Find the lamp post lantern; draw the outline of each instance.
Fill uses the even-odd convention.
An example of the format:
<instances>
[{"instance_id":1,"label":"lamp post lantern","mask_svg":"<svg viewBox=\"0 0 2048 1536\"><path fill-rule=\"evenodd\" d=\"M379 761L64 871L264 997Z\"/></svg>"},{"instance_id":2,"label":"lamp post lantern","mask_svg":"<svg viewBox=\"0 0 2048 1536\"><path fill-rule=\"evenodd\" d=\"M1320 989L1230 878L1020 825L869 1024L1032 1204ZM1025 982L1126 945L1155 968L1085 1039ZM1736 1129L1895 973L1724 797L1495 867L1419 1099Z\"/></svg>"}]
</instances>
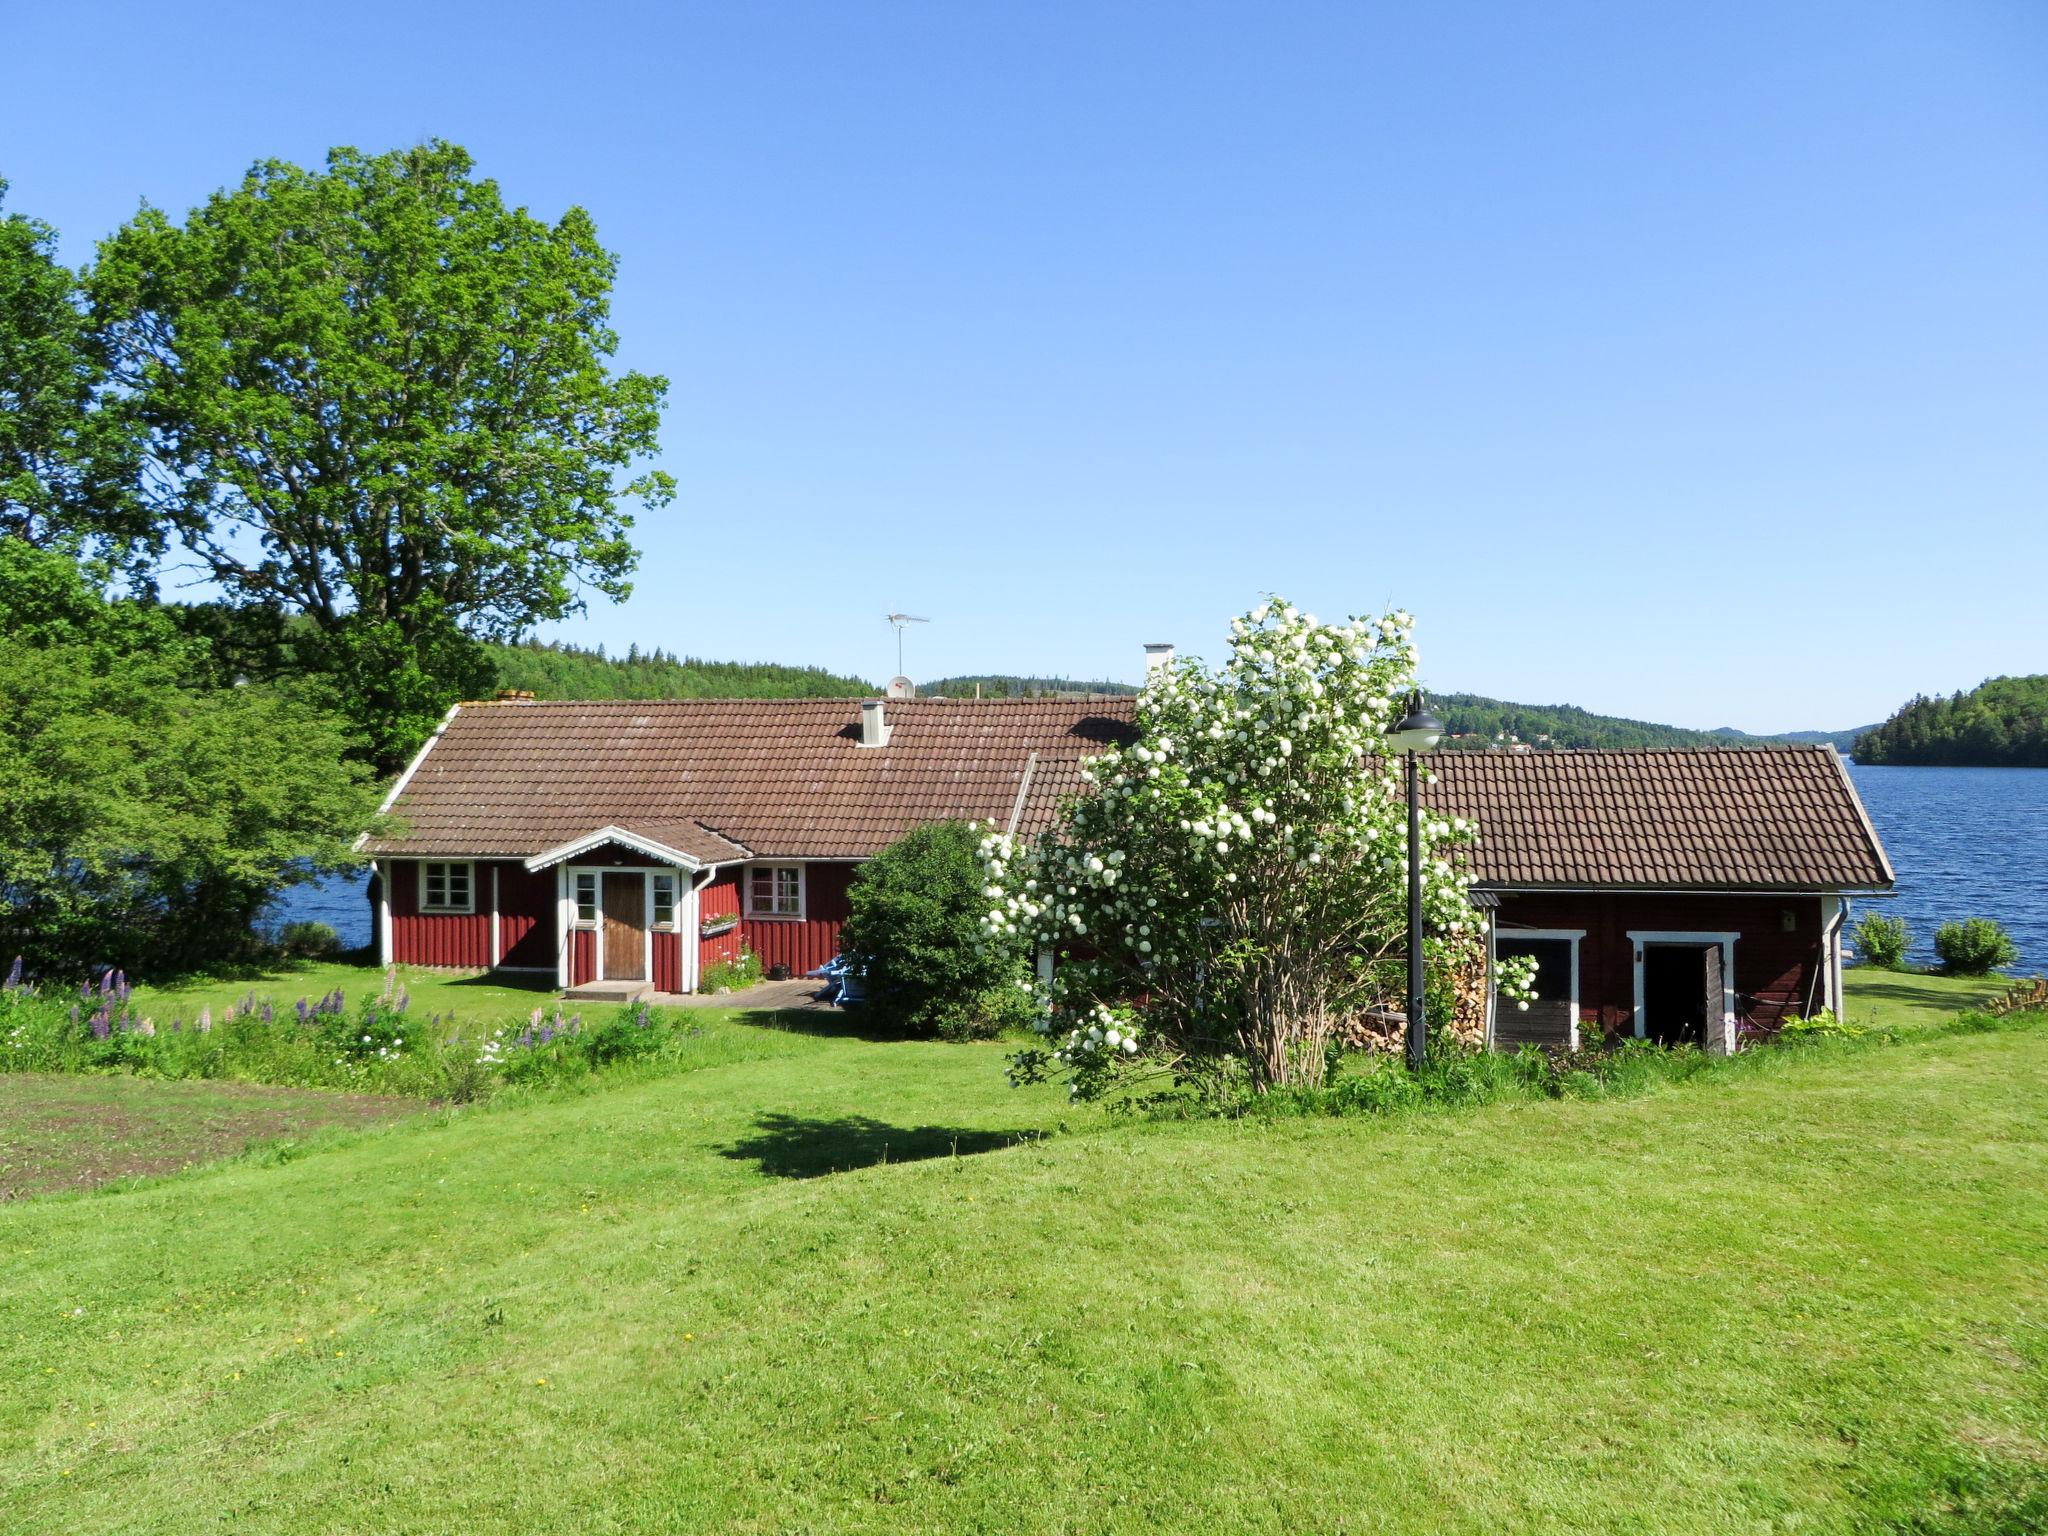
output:
<instances>
[{"instance_id":1,"label":"lamp post lantern","mask_svg":"<svg viewBox=\"0 0 2048 1536\"><path fill-rule=\"evenodd\" d=\"M1407 1053L1410 1070L1420 1072L1427 1059L1427 1036L1424 996L1423 932L1418 756L1435 748L1444 732L1444 724L1430 713L1420 689L1411 696L1407 713L1387 735L1390 749L1405 756L1408 821L1408 948Z\"/></svg>"}]
</instances>

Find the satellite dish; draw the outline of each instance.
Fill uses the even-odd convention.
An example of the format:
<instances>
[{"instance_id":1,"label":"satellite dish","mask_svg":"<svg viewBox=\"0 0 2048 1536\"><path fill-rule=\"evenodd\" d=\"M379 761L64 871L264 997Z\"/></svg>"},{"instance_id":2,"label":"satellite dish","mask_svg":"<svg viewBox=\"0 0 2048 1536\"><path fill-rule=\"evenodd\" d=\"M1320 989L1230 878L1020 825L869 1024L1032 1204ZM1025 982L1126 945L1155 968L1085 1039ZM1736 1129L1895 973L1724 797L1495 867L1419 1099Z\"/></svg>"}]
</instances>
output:
<instances>
[{"instance_id":1,"label":"satellite dish","mask_svg":"<svg viewBox=\"0 0 2048 1536\"><path fill-rule=\"evenodd\" d=\"M915 698L915 687L910 677L899 675L889 681L886 692L887 698L891 700L909 700Z\"/></svg>"}]
</instances>

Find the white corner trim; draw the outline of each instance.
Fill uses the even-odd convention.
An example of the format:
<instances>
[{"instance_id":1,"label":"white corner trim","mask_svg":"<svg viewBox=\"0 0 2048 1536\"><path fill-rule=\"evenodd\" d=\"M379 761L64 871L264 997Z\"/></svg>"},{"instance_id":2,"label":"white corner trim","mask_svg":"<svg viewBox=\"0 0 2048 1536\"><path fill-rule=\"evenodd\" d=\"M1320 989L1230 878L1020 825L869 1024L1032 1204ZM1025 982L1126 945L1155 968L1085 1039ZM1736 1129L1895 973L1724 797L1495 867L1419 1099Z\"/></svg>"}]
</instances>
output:
<instances>
[{"instance_id":1,"label":"white corner trim","mask_svg":"<svg viewBox=\"0 0 2048 1536\"><path fill-rule=\"evenodd\" d=\"M490 965L493 970L498 968L502 953L501 943L500 894L499 884L500 866L495 862L490 865L492 887L490 913Z\"/></svg>"},{"instance_id":2,"label":"white corner trim","mask_svg":"<svg viewBox=\"0 0 2048 1536\"><path fill-rule=\"evenodd\" d=\"M574 910L570 893L569 872L566 865L557 866L556 924L558 945L556 969L558 986L566 990L570 986L574 938Z\"/></svg>"},{"instance_id":3,"label":"white corner trim","mask_svg":"<svg viewBox=\"0 0 2048 1536\"><path fill-rule=\"evenodd\" d=\"M394 860L371 861L378 876L379 900L378 914L380 965L387 969L393 964L392 945L391 897L390 885Z\"/></svg>"},{"instance_id":4,"label":"white corner trim","mask_svg":"<svg viewBox=\"0 0 2048 1536\"><path fill-rule=\"evenodd\" d=\"M527 858L524 862L527 869L534 872L568 861L599 847L614 843L690 872L704 868L702 861L694 856L633 833L616 825L608 825L566 843Z\"/></svg>"},{"instance_id":5,"label":"white corner trim","mask_svg":"<svg viewBox=\"0 0 2048 1536\"><path fill-rule=\"evenodd\" d=\"M1636 1038L1646 1038L1644 975L1644 948L1646 944L1694 945L1718 944L1722 952L1723 1000L1721 1033L1718 1041L1711 1038L1705 1042L1709 1054L1733 1054L1736 1046L1736 993L1734 963L1734 950L1739 934L1731 932L1631 930L1626 935L1632 945L1633 995L1633 1030Z\"/></svg>"},{"instance_id":6,"label":"white corner trim","mask_svg":"<svg viewBox=\"0 0 2048 1536\"><path fill-rule=\"evenodd\" d=\"M1824 1006L1839 1018L1843 1016L1845 1006L1843 976L1844 957L1843 944L1849 905L1846 898L1839 896L1823 896L1821 902L1823 945L1821 961L1826 976Z\"/></svg>"},{"instance_id":7,"label":"white corner trim","mask_svg":"<svg viewBox=\"0 0 2048 1536\"><path fill-rule=\"evenodd\" d=\"M389 812L462 707L459 702L451 706L425 742L396 780L379 805L376 815L382 817ZM359 851L371 834L366 831L358 834L351 846Z\"/></svg>"}]
</instances>

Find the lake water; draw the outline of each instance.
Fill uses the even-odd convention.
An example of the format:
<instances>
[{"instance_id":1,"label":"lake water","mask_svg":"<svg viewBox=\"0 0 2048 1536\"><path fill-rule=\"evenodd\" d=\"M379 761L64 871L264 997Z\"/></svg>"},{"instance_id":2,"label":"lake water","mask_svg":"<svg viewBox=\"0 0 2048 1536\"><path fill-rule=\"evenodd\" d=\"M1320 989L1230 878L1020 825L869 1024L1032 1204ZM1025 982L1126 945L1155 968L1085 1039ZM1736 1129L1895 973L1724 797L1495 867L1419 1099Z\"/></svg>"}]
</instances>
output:
<instances>
[{"instance_id":1,"label":"lake water","mask_svg":"<svg viewBox=\"0 0 2048 1536\"><path fill-rule=\"evenodd\" d=\"M273 933L286 923L306 921L324 922L335 930L345 948L359 948L373 943L373 919L367 896L368 877L366 873L339 875L289 888L273 901L258 920L257 928Z\"/></svg>"},{"instance_id":2,"label":"lake water","mask_svg":"<svg viewBox=\"0 0 2048 1536\"><path fill-rule=\"evenodd\" d=\"M2020 950L2019 974L2048 972L2048 769L1897 767L1852 767L1852 777L1898 875L1897 897L1856 903L1858 910L1879 910L1903 917L1912 932L1914 962L1933 965L1933 932L1940 922L1982 915L1996 919L2012 934Z\"/></svg>"},{"instance_id":3,"label":"lake water","mask_svg":"<svg viewBox=\"0 0 2048 1536\"><path fill-rule=\"evenodd\" d=\"M1913 960L1933 964L1932 934L1939 922L1979 915L1995 918L2012 933L2021 950L2021 973L2048 971L2048 769L1856 767L1852 776L1899 876L1897 898L1856 903L1859 910L1889 911L1904 918L1913 932ZM369 944L373 936L364 875L334 877L287 891L264 918L266 927L301 919L329 923L349 947Z\"/></svg>"}]
</instances>

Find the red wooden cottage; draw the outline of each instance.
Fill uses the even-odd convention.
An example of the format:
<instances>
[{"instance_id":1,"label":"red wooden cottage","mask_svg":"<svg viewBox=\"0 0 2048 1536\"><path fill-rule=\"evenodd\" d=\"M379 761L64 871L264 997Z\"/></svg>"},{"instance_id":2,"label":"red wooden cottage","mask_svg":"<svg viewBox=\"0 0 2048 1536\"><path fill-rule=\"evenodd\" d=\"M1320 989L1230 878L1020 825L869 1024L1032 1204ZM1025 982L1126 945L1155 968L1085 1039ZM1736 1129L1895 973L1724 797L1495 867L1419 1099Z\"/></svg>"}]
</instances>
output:
<instances>
[{"instance_id":1,"label":"red wooden cottage","mask_svg":"<svg viewBox=\"0 0 2048 1536\"><path fill-rule=\"evenodd\" d=\"M708 701L465 704L453 711L386 800L393 823L365 842L379 873L379 941L385 962L551 973L563 988L617 980L669 992L694 990L706 967L748 946L766 964L802 974L836 953L853 869L920 821L989 818L1028 834L1049 824L1061 799L1083 788L1078 763L1133 733L1131 698L1078 700ZM1850 895L1889 888L1893 874L1838 755L1828 746L1760 750L1444 753L1431 757L1433 808L1480 824L1472 865L1499 952L1537 956L1539 1000L1527 1011L1501 1010L1488 1031L1497 1043L1573 1044L1592 1028L1733 1049L1743 1029L1772 1029L1786 1015L1839 1006L1843 927Z\"/></svg>"},{"instance_id":2,"label":"red wooden cottage","mask_svg":"<svg viewBox=\"0 0 2048 1536\"><path fill-rule=\"evenodd\" d=\"M994 818L1028 833L1048 825L1060 800L1082 788L1078 764L1131 732L1131 701L923 700L893 701L492 702L457 706L386 798L395 824L364 842L379 872L379 941L385 962L551 972L564 988L602 981L650 982L657 991L693 991L706 967L749 947L765 965L803 974L836 954L853 868L923 821Z\"/></svg>"}]
</instances>

